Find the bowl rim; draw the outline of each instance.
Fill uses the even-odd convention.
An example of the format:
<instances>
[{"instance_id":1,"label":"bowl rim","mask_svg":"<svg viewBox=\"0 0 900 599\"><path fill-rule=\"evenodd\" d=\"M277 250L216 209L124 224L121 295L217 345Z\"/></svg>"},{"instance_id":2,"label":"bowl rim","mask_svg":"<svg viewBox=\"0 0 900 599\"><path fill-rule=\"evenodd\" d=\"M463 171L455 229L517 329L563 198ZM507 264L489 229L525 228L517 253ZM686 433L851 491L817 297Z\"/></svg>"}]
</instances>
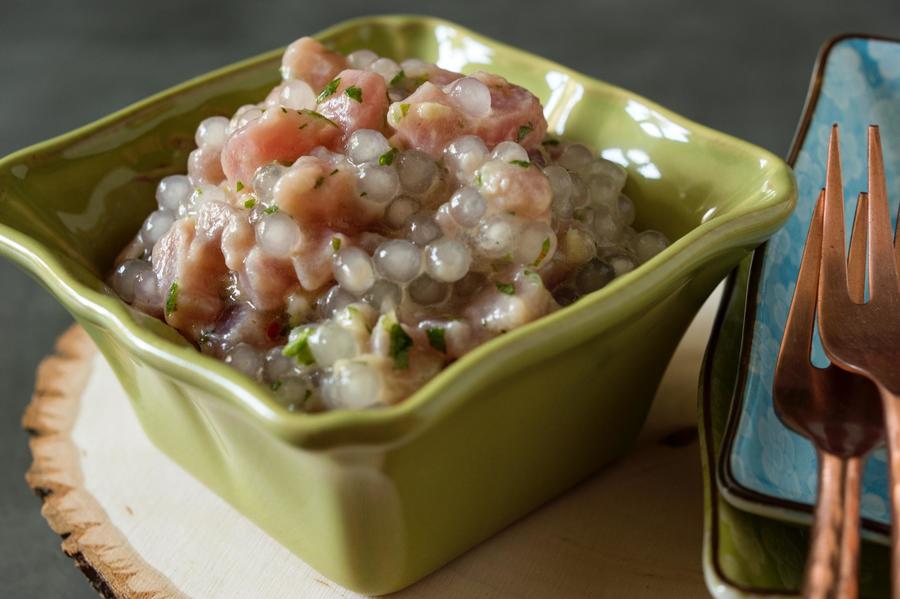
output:
<instances>
[{"instance_id":1,"label":"bowl rim","mask_svg":"<svg viewBox=\"0 0 900 599\"><path fill-rule=\"evenodd\" d=\"M522 58L536 70L561 72L585 87L611 96L635 100L690 130L693 136L711 142L736 154L749 154L760 160L759 170L771 183L770 190L749 206L746 202L691 229L652 260L573 305L543 317L485 343L447 367L407 399L395 405L365 411L337 410L314 414L286 411L267 390L216 360L164 339L140 326L124 303L113 295L90 289L68 273L48 247L8 226L0 223L0 248L46 285L67 308L81 318L114 332L119 342L147 364L232 403L261 425L290 443L314 449L357 443L390 442L417 431L440 415L454 409L469 394L465 392L488 374L516 368L512 362L539 358L541 346L566 338L566 345L574 345L619 321L615 315L631 312L652 302L653 291L708 259L725 241L777 226L792 212L796 197L796 185L789 167L770 151L692 121L640 95L587 76L550 60L487 37L443 18L414 15L377 15L345 20L314 35L316 39L329 38L364 25L447 27L496 51ZM97 131L111 127L160 102L214 80L276 59L284 49L276 49L203 74L153 95L84 126L0 158L1 170L31 155L53 151Z\"/></svg>"},{"instance_id":2,"label":"bowl rim","mask_svg":"<svg viewBox=\"0 0 900 599\"><path fill-rule=\"evenodd\" d=\"M740 483L731 466L731 456L742 416L747 374L749 368L756 316L758 291L768 243L764 243L754 251L751 266L748 273L747 296L745 301L739 367L723 438L715 464L716 475L723 497L736 507L747 511L797 524L809 525L812 521L814 509L813 505L763 493L747 487ZM827 39L819 49L814 65L806 97L786 161L793 168L804 144L820 97L826 68L831 52L841 43L853 39L881 41L900 45L900 38L861 33L847 32ZM890 538L890 526L868 518L862 518L863 535L886 545ZM712 352L707 352L704 367L711 368L713 363ZM704 398L710 392L706 386L700 393Z\"/></svg>"}]
</instances>

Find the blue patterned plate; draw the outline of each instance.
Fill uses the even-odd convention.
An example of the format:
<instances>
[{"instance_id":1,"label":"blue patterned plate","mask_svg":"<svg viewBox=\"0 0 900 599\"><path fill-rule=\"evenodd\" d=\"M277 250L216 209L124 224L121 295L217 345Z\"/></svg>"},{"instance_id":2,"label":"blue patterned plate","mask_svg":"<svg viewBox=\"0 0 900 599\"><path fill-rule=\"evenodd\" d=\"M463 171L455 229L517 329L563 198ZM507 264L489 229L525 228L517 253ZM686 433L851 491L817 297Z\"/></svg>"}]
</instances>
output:
<instances>
[{"instance_id":1,"label":"blue patterned plate","mask_svg":"<svg viewBox=\"0 0 900 599\"><path fill-rule=\"evenodd\" d=\"M894 207L900 199L900 41L853 35L833 39L821 51L789 161L794 167L798 185L798 205L787 223L755 256L749 277L748 304L745 314L741 367L717 475L725 499L747 511L797 522L809 522L816 493L817 465L813 446L804 438L787 429L774 414L771 392L774 366L794 288L807 228L818 192L823 186L828 134L832 123L839 123L848 224L853 215L858 192L866 190L866 127L873 122L881 127L889 196ZM864 473L862 504L865 535L888 542L890 520L885 450L880 448L868 460ZM813 352L816 364L828 364L818 343Z\"/></svg>"}]
</instances>

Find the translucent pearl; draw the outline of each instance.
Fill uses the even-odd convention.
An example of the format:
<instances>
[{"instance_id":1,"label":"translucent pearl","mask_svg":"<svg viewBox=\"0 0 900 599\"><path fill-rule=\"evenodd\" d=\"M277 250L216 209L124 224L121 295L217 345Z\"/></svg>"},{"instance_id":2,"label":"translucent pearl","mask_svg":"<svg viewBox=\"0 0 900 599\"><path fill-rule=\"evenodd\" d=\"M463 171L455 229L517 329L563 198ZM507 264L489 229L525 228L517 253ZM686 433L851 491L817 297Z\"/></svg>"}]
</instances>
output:
<instances>
[{"instance_id":1,"label":"translucent pearl","mask_svg":"<svg viewBox=\"0 0 900 599\"><path fill-rule=\"evenodd\" d=\"M478 229L475 239L477 250L483 255L489 258L500 258L511 253L516 241L517 227L513 219L505 215L495 215L482 222Z\"/></svg>"},{"instance_id":2,"label":"translucent pearl","mask_svg":"<svg viewBox=\"0 0 900 599\"><path fill-rule=\"evenodd\" d=\"M619 164L602 158L596 158L581 167L581 175L589 179L593 177L598 176L611 181L613 187L618 191L623 188L627 178L627 170Z\"/></svg>"},{"instance_id":3,"label":"translucent pearl","mask_svg":"<svg viewBox=\"0 0 900 599\"><path fill-rule=\"evenodd\" d=\"M618 216L621 223L627 226L631 226L634 223L636 212L634 204L630 198L624 194L619 194L618 198L617 209Z\"/></svg>"},{"instance_id":4,"label":"translucent pearl","mask_svg":"<svg viewBox=\"0 0 900 599\"><path fill-rule=\"evenodd\" d=\"M593 258L578 269L575 279L575 284L578 290L582 294L586 294L599 289L605 286L615 278L616 273L613 267L607 262L598 258Z\"/></svg>"},{"instance_id":5,"label":"translucent pearl","mask_svg":"<svg viewBox=\"0 0 900 599\"><path fill-rule=\"evenodd\" d=\"M399 178L395 169L390 166L385 166L366 164L357 170L357 186L360 196L365 198L365 200L379 204L385 204L390 201L398 194L400 186Z\"/></svg>"},{"instance_id":6,"label":"translucent pearl","mask_svg":"<svg viewBox=\"0 0 900 599\"><path fill-rule=\"evenodd\" d=\"M421 59L411 58L412 59L407 59L401 62L400 65L406 76L412 78L427 76L432 65Z\"/></svg>"},{"instance_id":7,"label":"translucent pearl","mask_svg":"<svg viewBox=\"0 0 900 599\"><path fill-rule=\"evenodd\" d=\"M227 352L224 360L226 364L238 371L255 380L259 379L263 365L263 358L259 351L253 347L245 343L239 343Z\"/></svg>"},{"instance_id":8,"label":"translucent pearl","mask_svg":"<svg viewBox=\"0 0 900 599\"><path fill-rule=\"evenodd\" d=\"M283 345L272 349L265 355L264 374L264 379L271 382L280 381L299 374L297 362L293 358L282 355Z\"/></svg>"},{"instance_id":9,"label":"translucent pearl","mask_svg":"<svg viewBox=\"0 0 900 599\"><path fill-rule=\"evenodd\" d=\"M461 188L455 192L451 198L449 212L455 221L462 227L469 228L476 226L486 211L487 205L485 200L475 188L466 186Z\"/></svg>"},{"instance_id":10,"label":"translucent pearl","mask_svg":"<svg viewBox=\"0 0 900 599\"><path fill-rule=\"evenodd\" d=\"M375 283L375 275L370 258L363 250L352 246L343 249L336 255L333 264L333 273L340 286L350 293L358 296L362 294Z\"/></svg>"},{"instance_id":11,"label":"translucent pearl","mask_svg":"<svg viewBox=\"0 0 900 599\"><path fill-rule=\"evenodd\" d=\"M560 202L570 199L573 189L572 179L568 171L563 167L556 165L551 165L544 168L543 172L547 176L554 198L554 202Z\"/></svg>"},{"instance_id":12,"label":"translucent pearl","mask_svg":"<svg viewBox=\"0 0 900 599\"><path fill-rule=\"evenodd\" d=\"M351 68L361 70L366 69L380 57L374 52L367 49L362 49L353 52L347 55L347 59L348 63Z\"/></svg>"},{"instance_id":13,"label":"translucent pearl","mask_svg":"<svg viewBox=\"0 0 900 599\"><path fill-rule=\"evenodd\" d=\"M167 210L158 210L151 213L145 221L142 227L140 235L142 241L149 250L168 232L175 220L175 214Z\"/></svg>"},{"instance_id":14,"label":"translucent pearl","mask_svg":"<svg viewBox=\"0 0 900 599\"><path fill-rule=\"evenodd\" d=\"M264 215L256 224L255 228L257 241L262 249L272 256L288 256L300 240L300 229L289 215L281 212L276 213Z\"/></svg>"},{"instance_id":15,"label":"translucent pearl","mask_svg":"<svg viewBox=\"0 0 900 599\"><path fill-rule=\"evenodd\" d=\"M593 154L590 149L580 144L570 144L565 147L557 162L561 166L571 171L577 171L591 162L594 158Z\"/></svg>"},{"instance_id":16,"label":"translucent pearl","mask_svg":"<svg viewBox=\"0 0 900 599\"><path fill-rule=\"evenodd\" d=\"M640 263L646 262L664 250L669 244L667 237L658 231L652 230L646 230L637 234L631 241L630 245Z\"/></svg>"},{"instance_id":17,"label":"translucent pearl","mask_svg":"<svg viewBox=\"0 0 900 599\"><path fill-rule=\"evenodd\" d=\"M257 198L258 202L266 206L272 203L274 187L283 174L287 171L287 168L275 162L258 167L253 176L252 186Z\"/></svg>"},{"instance_id":18,"label":"translucent pearl","mask_svg":"<svg viewBox=\"0 0 900 599\"><path fill-rule=\"evenodd\" d=\"M385 313L398 307L402 298L402 292L399 286L392 282L380 278L368 291L363 298L363 300L381 313Z\"/></svg>"},{"instance_id":19,"label":"translucent pearl","mask_svg":"<svg viewBox=\"0 0 900 599\"><path fill-rule=\"evenodd\" d=\"M301 80L292 79L285 82L279 94L279 103L286 108L294 110L315 109L316 105L316 94L309 84Z\"/></svg>"},{"instance_id":20,"label":"translucent pearl","mask_svg":"<svg viewBox=\"0 0 900 599\"><path fill-rule=\"evenodd\" d=\"M420 246L425 246L439 236L441 232L440 228L433 217L423 212L421 212L410 218L407 228L407 238L413 242Z\"/></svg>"},{"instance_id":21,"label":"translucent pearl","mask_svg":"<svg viewBox=\"0 0 900 599\"><path fill-rule=\"evenodd\" d=\"M611 215L607 215L595 219L593 223L593 227L595 234L595 239L598 245L602 247L607 247L619 243L621 236L621 230L618 223L613 219Z\"/></svg>"},{"instance_id":22,"label":"translucent pearl","mask_svg":"<svg viewBox=\"0 0 900 599\"><path fill-rule=\"evenodd\" d=\"M549 225L537 222L532 222L522 228L519 233L513 256L514 262L534 267L538 267L546 263L554 255L557 245L557 238L555 233Z\"/></svg>"},{"instance_id":23,"label":"translucent pearl","mask_svg":"<svg viewBox=\"0 0 900 599\"><path fill-rule=\"evenodd\" d=\"M575 209L580 209L588 206L592 198L589 187L579 175L575 174L571 174L570 179L572 183L571 201Z\"/></svg>"},{"instance_id":24,"label":"translucent pearl","mask_svg":"<svg viewBox=\"0 0 900 599\"><path fill-rule=\"evenodd\" d=\"M453 285L453 290L455 295L462 298L470 297L485 287L488 283L487 277L482 273L471 271Z\"/></svg>"},{"instance_id":25,"label":"translucent pearl","mask_svg":"<svg viewBox=\"0 0 900 599\"><path fill-rule=\"evenodd\" d=\"M360 129L353 132L349 138L346 145L346 150L348 158L355 164L360 165L366 163L377 163L379 158L392 149L384 135L378 131L367 129Z\"/></svg>"},{"instance_id":26,"label":"translucent pearl","mask_svg":"<svg viewBox=\"0 0 900 599\"><path fill-rule=\"evenodd\" d=\"M420 273L422 265L421 250L411 242L404 240L390 240L380 245L373 256L376 268L381 275L387 279L399 283L405 283L411 281Z\"/></svg>"},{"instance_id":27,"label":"translucent pearl","mask_svg":"<svg viewBox=\"0 0 900 599\"><path fill-rule=\"evenodd\" d=\"M625 254L614 254L605 257L605 261L613 268L617 277L632 271L637 265L634 259Z\"/></svg>"},{"instance_id":28,"label":"translucent pearl","mask_svg":"<svg viewBox=\"0 0 900 599\"><path fill-rule=\"evenodd\" d=\"M135 278L133 290L134 294L133 304L137 306L150 307L156 307L162 305L162 291L159 286L159 281L155 273L152 269L140 271Z\"/></svg>"},{"instance_id":29,"label":"translucent pearl","mask_svg":"<svg viewBox=\"0 0 900 599\"><path fill-rule=\"evenodd\" d=\"M605 207L612 212L616 212L620 188L610 179L604 176L593 175L588 181L588 187L591 199L596 205L600 205Z\"/></svg>"},{"instance_id":30,"label":"translucent pearl","mask_svg":"<svg viewBox=\"0 0 900 599\"><path fill-rule=\"evenodd\" d=\"M452 175L459 181L468 183L474 180L476 172L488 158L489 152L483 140L479 136L470 135L457 138L444 149L444 163Z\"/></svg>"},{"instance_id":31,"label":"translucent pearl","mask_svg":"<svg viewBox=\"0 0 900 599\"><path fill-rule=\"evenodd\" d=\"M318 303L318 308L321 315L325 317L329 317L356 301L355 297L338 285L335 285L324 295L319 298Z\"/></svg>"},{"instance_id":32,"label":"translucent pearl","mask_svg":"<svg viewBox=\"0 0 900 599\"><path fill-rule=\"evenodd\" d=\"M431 277L438 281L449 282L457 281L466 275L471 263L471 256L467 246L456 240L445 238L441 238L429 244L425 251L426 257L426 270Z\"/></svg>"},{"instance_id":33,"label":"translucent pearl","mask_svg":"<svg viewBox=\"0 0 900 599\"><path fill-rule=\"evenodd\" d=\"M302 411L311 390L309 383L302 378L296 377L288 377L274 380L270 383L277 383L274 393L287 410L293 412Z\"/></svg>"},{"instance_id":34,"label":"translucent pearl","mask_svg":"<svg viewBox=\"0 0 900 599\"><path fill-rule=\"evenodd\" d=\"M309 299L301 293L291 293L286 299L286 304L285 311L289 318L292 325L298 324L307 318L310 314L313 307Z\"/></svg>"},{"instance_id":35,"label":"translucent pearl","mask_svg":"<svg viewBox=\"0 0 900 599\"><path fill-rule=\"evenodd\" d=\"M186 176L182 175L173 175L163 178L159 183L156 190L156 200L160 208L176 212L181 205L187 202L191 195L193 188Z\"/></svg>"},{"instance_id":36,"label":"translucent pearl","mask_svg":"<svg viewBox=\"0 0 900 599\"><path fill-rule=\"evenodd\" d=\"M381 374L366 363L348 362L337 366L323 388L325 399L329 406L336 408L361 409L369 408L378 404L383 384Z\"/></svg>"},{"instance_id":37,"label":"translucent pearl","mask_svg":"<svg viewBox=\"0 0 900 599\"><path fill-rule=\"evenodd\" d=\"M227 139L228 133L229 119L221 116L214 116L204 119L199 125L195 134L195 141L197 146L201 148L207 147L215 149L223 147Z\"/></svg>"},{"instance_id":38,"label":"translucent pearl","mask_svg":"<svg viewBox=\"0 0 900 599\"><path fill-rule=\"evenodd\" d=\"M407 150L400 154L397 164L397 168L401 186L406 193L417 195L425 194L432 186L438 174L437 166L430 156L418 150Z\"/></svg>"},{"instance_id":39,"label":"translucent pearl","mask_svg":"<svg viewBox=\"0 0 900 599\"><path fill-rule=\"evenodd\" d=\"M563 285L556 288L553 292L554 299L559 305L564 307L572 304L580 298L581 294L573 286L567 285Z\"/></svg>"},{"instance_id":40,"label":"translucent pearl","mask_svg":"<svg viewBox=\"0 0 900 599\"><path fill-rule=\"evenodd\" d=\"M450 97L455 100L462 110L474 118L482 118L487 116L491 111L491 96L490 91L486 85L477 79L470 77L463 77L449 84L447 92Z\"/></svg>"},{"instance_id":41,"label":"translucent pearl","mask_svg":"<svg viewBox=\"0 0 900 599\"><path fill-rule=\"evenodd\" d=\"M388 85L401 70L398 64L394 61L388 58L379 58L368 66L368 70L369 70L381 76Z\"/></svg>"},{"instance_id":42,"label":"translucent pearl","mask_svg":"<svg viewBox=\"0 0 900 599\"><path fill-rule=\"evenodd\" d=\"M142 260L127 260L118 266L115 270L112 279L112 286L117 295L124 301L128 303L133 303L135 296L135 287L139 278L143 273L152 272L152 267L149 262Z\"/></svg>"},{"instance_id":43,"label":"translucent pearl","mask_svg":"<svg viewBox=\"0 0 900 599\"><path fill-rule=\"evenodd\" d=\"M308 344L317 364L325 367L333 365L337 360L354 358L358 352L357 342L353 335L345 329L332 323L326 323L316 328L308 339Z\"/></svg>"},{"instance_id":44,"label":"translucent pearl","mask_svg":"<svg viewBox=\"0 0 900 599\"><path fill-rule=\"evenodd\" d=\"M491 159L504 161L508 163L514 161L522 161L529 162L529 157L527 151L516 142L509 141L505 141L498 144L491 153Z\"/></svg>"},{"instance_id":45,"label":"translucent pearl","mask_svg":"<svg viewBox=\"0 0 900 599\"><path fill-rule=\"evenodd\" d=\"M423 274L409 284L408 291L411 299L419 304L427 306L441 303L446 299L449 293L449 286L445 283L436 281L427 275Z\"/></svg>"},{"instance_id":46,"label":"translucent pearl","mask_svg":"<svg viewBox=\"0 0 900 599\"><path fill-rule=\"evenodd\" d=\"M227 133L230 134L238 130L243 128L258 119L263 115L263 111L255 105L245 105L240 107L229 123Z\"/></svg>"},{"instance_id":47,"label":"translucent pearl","mask_svg":"<svg viewBox=\"0 0 900 599\"><path fill-rule=\"evenodd\" d=\"M400 196L389 205L385 213L384 220L387 225L394 229L399 229L405 227L408 223L411 217L418 212L421 206L417 200L404 196Z\"/></svg>"}]
</instances>

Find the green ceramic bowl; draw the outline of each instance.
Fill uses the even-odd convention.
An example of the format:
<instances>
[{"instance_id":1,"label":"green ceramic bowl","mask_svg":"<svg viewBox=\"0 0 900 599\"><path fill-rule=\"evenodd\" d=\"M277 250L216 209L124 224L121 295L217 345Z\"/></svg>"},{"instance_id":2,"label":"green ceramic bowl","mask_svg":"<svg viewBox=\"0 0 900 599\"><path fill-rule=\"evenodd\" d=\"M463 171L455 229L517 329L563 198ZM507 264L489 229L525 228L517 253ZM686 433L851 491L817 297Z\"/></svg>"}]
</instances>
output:
<instances>
[{"instance_id":1,"label":"green ceramic bowl","mask_svg":"<svg viewBox=\"0 0 900 599\"><path fill-rule=\"evenodd\" d=\"M487 68L533 90L544 102L551 131L591 144L629 168L627 192L638 204L639 226L660 229L676 241L658 257L574 305L486 344L461 359L402 404L379 410L311 415L287 412L262 388L194 349L170 329L122 304L102 282L114 258L152 208L155 183L164 175L184 171L196 123L211 114L229 114L240 104L260 98L278 79L279 50L188 82L71 133L0 160L0 249L44 284L84 326L117 372L149 437L173 459L321 573L355 591L379 594L403 588L592 473L625 451L640 428L661 375L682 332L714 285L785 220L794 204L795 186L789 168L773 154L696 124L638 96L435 18L391 16L347 21L317 36L343 53L364 47L394 58L418 56L464 72Z\"/></svg>"}]
</instances>

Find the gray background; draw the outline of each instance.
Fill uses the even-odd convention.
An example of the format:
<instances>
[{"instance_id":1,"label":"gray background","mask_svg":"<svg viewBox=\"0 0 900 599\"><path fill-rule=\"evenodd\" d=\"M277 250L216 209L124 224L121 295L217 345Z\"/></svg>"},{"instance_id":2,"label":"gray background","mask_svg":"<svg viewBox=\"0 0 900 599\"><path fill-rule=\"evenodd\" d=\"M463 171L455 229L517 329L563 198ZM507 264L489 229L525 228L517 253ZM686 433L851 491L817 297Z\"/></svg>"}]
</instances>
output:
<instances>
[{"instance_id":1,"label":"gray background","mask_svg":"<svg viewBox=\"0 0 900 599\"><path fill-rule=\"evenodd\" d=\"M900 1L857 2L805 1L726 2L629 0L561 2L420 0L415 2L296 0L252 4L227 0L207 4L187 2L136 2L0 0L0 155L82 125L148 95L213 68L282 45L344 19L372 13L409 12L437 14L644 95L688 117L785 154L800 112L817 49L826 38L848 30L900 37ZM35 367L72 320L44 291L7 261L0 260L0 384L3 391L0 425L0 597L90 597L97 596L59 549L59 541L39 515L39 502L28 490L22 477L31 459L18 421L32 390Z\"/></svg>"}]
</instances>

